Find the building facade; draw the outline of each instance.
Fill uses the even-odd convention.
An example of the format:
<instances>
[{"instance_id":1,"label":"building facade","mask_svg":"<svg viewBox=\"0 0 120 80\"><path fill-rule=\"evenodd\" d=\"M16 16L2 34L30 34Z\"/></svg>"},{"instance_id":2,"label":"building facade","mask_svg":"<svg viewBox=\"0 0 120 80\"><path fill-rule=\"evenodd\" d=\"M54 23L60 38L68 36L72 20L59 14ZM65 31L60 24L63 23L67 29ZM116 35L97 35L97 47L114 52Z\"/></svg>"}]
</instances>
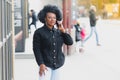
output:
<instances>
[{"instance_id":1,"label":"building facade","mask_svg":"<svg viewBox=\"0 0 120 80\"><path fill-rule=\"evenodd\" d=\"M10 0L0 0L0 80L13 80L13 57L14 49L14 45L13 40L14 42L13 38L14 34L13 23L13 5L12 5L13 3L12 2L14 1Z\"/></svg>"}]
</instances>

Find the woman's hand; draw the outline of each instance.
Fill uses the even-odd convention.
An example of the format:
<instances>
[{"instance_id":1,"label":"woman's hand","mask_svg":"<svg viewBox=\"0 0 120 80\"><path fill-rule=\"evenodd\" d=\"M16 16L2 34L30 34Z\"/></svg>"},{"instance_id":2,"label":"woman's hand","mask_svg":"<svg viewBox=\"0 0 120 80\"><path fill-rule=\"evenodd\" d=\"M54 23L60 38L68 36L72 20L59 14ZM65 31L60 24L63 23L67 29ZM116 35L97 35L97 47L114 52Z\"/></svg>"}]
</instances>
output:
<instances>
[{"instance_id":1,"label":"woman's hand","mask_svg":"<svg viewBox=\"0 0 120 80\"><path fill-rule=\"evenodd\" d=\"M58 25L58 29L63 33L65 33L65 30L63 26L62 21L57 21Z\"/></svg>"},{"instance_id":2,"label":"woman's hand","mask_svg":"<svg viewBox=\"0 0 120 80\"><path fill-rule=\"evenodd\" d=\"M47 66L46 68L45 64L41 64L40 66L39 73L41 77L44 73L45 76L45 71L47 70Z\"/></svg>"}]
</instances>

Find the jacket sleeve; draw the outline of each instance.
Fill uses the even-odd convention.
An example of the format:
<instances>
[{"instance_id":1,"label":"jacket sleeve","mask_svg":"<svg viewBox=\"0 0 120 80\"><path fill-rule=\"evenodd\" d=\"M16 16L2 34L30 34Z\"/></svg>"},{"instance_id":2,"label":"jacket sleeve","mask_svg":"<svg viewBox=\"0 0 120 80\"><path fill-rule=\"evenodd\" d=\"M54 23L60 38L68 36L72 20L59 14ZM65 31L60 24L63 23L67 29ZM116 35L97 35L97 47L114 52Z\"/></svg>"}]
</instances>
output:
<instances>
[{"instance_id":1,"label":"jacket sleeve","mask_svg":"<svg viewBox=\"0 0 120 80\"><path fill-rule=\"evenodd\" d=\"M38 32L37 31L34 33L33 40L33 50L35 57L35 58L37 62L38 66L40 66L40 64L44 64L44 63L41 51L40 42L40 36Z\"/></svg>"},{"instance_id":2,"label":"jacket sleeve","mask_svg":"<svg viewBox=\"0 0 120 80\"><path fill-rule=\"evenodd\" d=\"M73 44L73 40L71 36L67 33L62 33L62 36L65 44L68 45L72 45Z\"/></svg>"}]
</instances>

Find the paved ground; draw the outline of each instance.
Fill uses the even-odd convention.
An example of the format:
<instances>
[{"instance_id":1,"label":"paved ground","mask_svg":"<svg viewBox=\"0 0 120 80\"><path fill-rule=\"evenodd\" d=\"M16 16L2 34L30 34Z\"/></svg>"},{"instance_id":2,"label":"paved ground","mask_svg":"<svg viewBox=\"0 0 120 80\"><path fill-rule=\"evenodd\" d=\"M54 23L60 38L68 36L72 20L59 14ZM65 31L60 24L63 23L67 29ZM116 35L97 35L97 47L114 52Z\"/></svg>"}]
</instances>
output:
<instances>
[{"instance_id":1,"label":"paved ground","mask_svg":"<svg viewBox=\"0 0 120 80\"><path fill-rule=\"evenodd\" d=\"M66 56L66 60L65 64L62 68L61 75L62 80L120 80L120 47L119 49L120 43L120 36L119 38L120 30L120 21L116 20L113 21L109 20L99 20L97 24L97 28L99 35L100 41L102 46L96 46L95 41L95 35L91 36L93 37L87 41L84 47L85 48L85 52L83 53L76 53L76 52L69 56ZM25 55L20 57L16 55L15 64L15 80L38 80L38 69L37 65L33 56L32 57L29 55L33 55L32 48L32 34L33 34L32 32L30 36L26 41L26 49L25 53L16 53L19 54L27 54L31 57L25 57ZM89 32L89 30L88 19L80 19L82 23L85 23L86 25L87 35ZM22 58L24 59L19 59Z\"/></svg>"}]
</instances>

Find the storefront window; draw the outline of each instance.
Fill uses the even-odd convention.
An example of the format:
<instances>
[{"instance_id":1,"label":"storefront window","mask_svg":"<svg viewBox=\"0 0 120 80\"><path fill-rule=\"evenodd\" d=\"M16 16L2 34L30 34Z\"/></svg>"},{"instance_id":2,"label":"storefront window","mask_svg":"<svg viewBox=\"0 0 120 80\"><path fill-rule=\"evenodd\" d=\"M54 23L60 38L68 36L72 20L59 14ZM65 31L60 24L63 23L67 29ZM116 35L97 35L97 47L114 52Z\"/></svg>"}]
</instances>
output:
<instances>
[{"instance_id":1,"label":"storefront window","mask_svg":"<svg viewBox=\"0 0 120 80\"><path fill-rule=\"evenodd\" d=\"M0 0L0 80L2 80L2 56L1 58L2 54L2 53L1 49L2 45L1 39L2 41L1 37L2 39L1 35L1 31L2 27L1 22L2 21L1 18L2 14L1 16L2 12L1 14L2 11L1 10L2 1Z\"/></svg>"},{"instance_id":2,"label":"storefront window","mask_svg":"<svg viewBox=\"0 0 120 80\"><path fill-rule=\"evenodd\" d=\"M13 50L12 45L12 32L11 34L12 30L12 10L11 12L12 8L12 5L11 0L0 0L0 80L12 80L12 65L13 67L12 62L12 48Z\"/></svg>"}]
</instances>

